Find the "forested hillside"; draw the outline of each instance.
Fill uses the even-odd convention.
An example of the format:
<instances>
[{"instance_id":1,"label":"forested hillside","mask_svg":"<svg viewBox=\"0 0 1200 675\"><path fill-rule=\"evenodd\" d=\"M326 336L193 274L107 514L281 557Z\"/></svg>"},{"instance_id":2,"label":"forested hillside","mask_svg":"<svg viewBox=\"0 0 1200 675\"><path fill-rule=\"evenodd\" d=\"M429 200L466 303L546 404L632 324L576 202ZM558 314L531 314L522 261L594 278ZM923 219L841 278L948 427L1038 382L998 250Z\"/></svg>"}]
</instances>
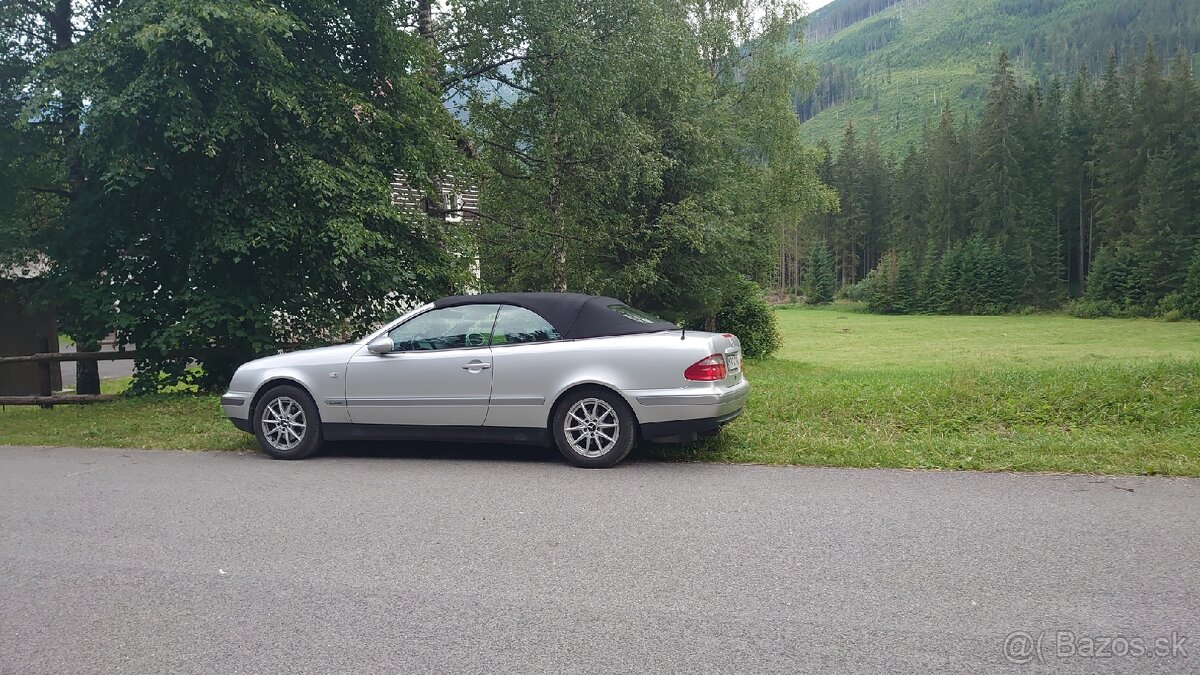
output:
<instances>
[{"instance_id":1,"label":"forested hillside","mask_svg":"<svg viewBox=\"0 0 1200 675\"><path fill-rule=\"evenodd\" d=\"M1180 47L1200 52L1200 2L1193 0L884 0L838 0L808 16L804 54L817 65L821 79L816 91L797 102L806 140L837 139L851 117L862 126L877 125L883 148L897 151L919 138L924 124L938 118L942 104L949 100L958 114L979 115L996 54L1003 49L1010 54L1014 72L1023 79L1037 78L1046 88L1052 76L1069 77L1086 65L1093 74L1101 73L1110 50L1115 50L1120 64L1139 60L1147 42L1153 40L1161 60L1170 59Z\"/></svg>"},{"instance_id":2,"label":"forested hillside","mask_svg":"<svg viewBox=\"0 0 1200 675\"><path fill-rule=\"evenodd\" d=\"M1189 53L1182 48L1166 66L1149 47L1139 62L1120 65L1114 53L1096 81L1085 66L1070 80L1054 78L1046 90L1035 80L1022 81L1002 51L990 77L981 118L965 118L948 100L914 145L897 158L882 149L881 132L868 123L847 122L835 148L821 140L825 158L821 178L840 193L838 210L809 218L793 232L781 232L780 278L785 287L797 288L811 301L828 300L837 285L878 312L991 314L1027 308L1054 308L1077 296L1072 309L1080 315L1159 315L1169 318L1200 317L1200 94Z\"/></svg>"}]
</instances>

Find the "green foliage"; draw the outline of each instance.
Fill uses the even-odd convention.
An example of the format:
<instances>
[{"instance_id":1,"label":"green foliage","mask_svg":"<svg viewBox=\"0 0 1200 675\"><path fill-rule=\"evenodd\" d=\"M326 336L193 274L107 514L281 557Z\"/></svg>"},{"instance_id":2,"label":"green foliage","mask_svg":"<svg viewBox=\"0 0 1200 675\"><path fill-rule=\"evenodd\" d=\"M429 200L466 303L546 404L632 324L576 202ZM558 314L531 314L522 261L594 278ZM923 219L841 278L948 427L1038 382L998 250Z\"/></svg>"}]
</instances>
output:
<instances>
[{"instance_id":1,"label":"green foliage","mask_svg":"<svg viewBox=\"0 0 1200 675\"><path fill-rule=\"evenodd\" d=\"M716 312L714 325L717 332L731 332L739 338L744 355L751 358L765 358L777 351L780 346L781 340L776 313L766 301L762 289L756 284L747 280L742 280L726 299Z\"/></svg>"},{"instance_id":2,"label":"green foliage","mask_svg":"<svg viewBox=\"0 0 1200 675\"><path fill-rule=\"evenodd\" d=\"M1052 76L1073 73L1086 66L1094 74L1102 71L1109 49L1115 49L1124 60L1137 62L1147 40L1156 40L1161 54L1170 55L1179 47L1200 52L1200 4L1180 1L1146 2L1139 0L929 0L911 2L843 0L816 10L808 20L807 50L822 73L822 81L812 96L799 99L796 107L806 121L802 129L806 139L835 141L848 119L878 118L885 148L898 152L920 140L927 121L936 119L943 100L973 115L981 112L995 53L1003 49L1014 56L1014 67L1022 78L1048 82Z\"/></svg>"},{"instance_id":3,"label":"green foliage","mask_svg":"<svg viewBox=\"0 0 1200 675\"><path fill-rule=\"evenodd\" d=\"M1023 86L1006 54L999 54L979 122L956 119L951 104L943 106L939 120L926 124L921 140L896 163L880 156L872 141L875 131L854 121L846 123L839 151L822 177L840 194L839 208L832 218L816 213L803 222L810 238L828 238L834 248L837 279L843 285L852 284L868 270L877 269L872 307L889 313L906 312L996 314L1026 307L1042 310L1060 307L1069 295L1087 294L1088 301L1074 309L1088 314L1111 310L1125 316L1151 316L1164 296L1180 290L1200 234L1200 149L1200 93L1186 51L1164 69L1150 46L1140 67L1121 69L1114 55L1099 86L1082 70L1068 88L1056 77L1045 90L1038 81ZM916 302L894 296L903 270L916 271ZM890 250L907 259L905 266L886 259Z\"/></svg>"},{"instance_id":4,"label":"green foliage","mask_svg":"<svg viewBox=\"0 0 1200 675\"><path fill-rule=\"evenodd\" d=\"M789 106L792 88L811 86L812 77L788 46L787 33L795 9L785 4L757 19L743 0L724 0L711 14L689 15L685 8L670 2L529 2L502 3L504 12L468 16L482 35L520 24L519 50L526 54L511 72L490 72L469 84L471 121L490 172L482 200L489 217L481 236L488 253L482 264L485 284L503 290L569 289L613 295L677 321L712 315L744 276L765 278L774 250L765 244L780 227L827 201L827 192L815 175L816 156L799 143L798 123ZM491 95L497 82L511 87L512 97L502 99ZM742 46L755 44L753 59L743 59Z\"/></svg>"},{"instance_id":5,"label":"green foliage","mask_svg":"<svg viewBox=\"0 0 1200 675\"><path fill-rule=\"evenodd\" d=\"M844 286L839 291L840 297L853 302L867 302L872 294L872 286L874 277L868 275L856 283Z\"/></svg>"},{"instance_id":6,"label":"green foliage","mask_svg":"<svg viewBox=\"0 0 1200 675\"><path fill-rule=\"evenodd\" d=\"M1141 295L1136 285L1137 279L1135 275L1136 257L1128 247L1120 246L1105 247L1097 254L1087 279L1087 292L1084 298L1085 303L1083 307L1090 313L1109 312L1101 315L1114 316L1124 315L1132 303L1132 298Z\"/></svg>"},{"instance_id":7,"label":"green foliage","mask_svg":"<svg viewBox=\"0 0 1200 675\"><path fill-rule=\"evenodd\" d=\"M869 311L884 314L903 314L913 312L918 308L917 300L917 271L914 264L908 257L898 254L894 249L884 254L878 265L870 274L870 289L867 300Z\"/></svg>"},{"instance_id":8,"label":"green foliage","mask_svg":"<svg viewBox=\"0 0 1200 675\"><path fill-rule=\"evenodd\" d=\"M39 244L54 262L50 293L60 304L65 328L77 338L93 338L113 330L147 357L138 364L140 392L191 376L173 352L201 355L205 387L223 386L237 363L289 343L317 344L359 333L407 305L450 291L465 273L455 237L393 208L388 187L397 170L417 178L440 175L454 155L452 121L424 75L428 54L417 37L394 28L407 20L399 6L368 0L277 2L214 0L149 0L125 3L110 12L78 46L41 62L24 115L28 118L58 115L60 92L73 92L88 101L78 142L81 177L59 223Z\"/></svg>"},{"instance_id":9,"label":"green foliage","mask_svg":"<svg viewBox=\"0 0 1200 675\"><path fill-rule=\"evenodd\" d=\"M810 249L809 254L806 260L802 277L800 290L807 304L820 304L832 301L836 291L836 280L834 268L834 257L824 240L814 241Z\"/></svg>"},{"instance_id":10,"label":"green foliage","mask_svg":"<svg viewBox=\"0 0 1200 675\"><path fill-rule=\"evenodd\" d=\"M1200 245L1194 252L1187 277L1179 298L1179 309L1182 315L1191 319L1200 319Z\"/></svg>"}]
</instances>

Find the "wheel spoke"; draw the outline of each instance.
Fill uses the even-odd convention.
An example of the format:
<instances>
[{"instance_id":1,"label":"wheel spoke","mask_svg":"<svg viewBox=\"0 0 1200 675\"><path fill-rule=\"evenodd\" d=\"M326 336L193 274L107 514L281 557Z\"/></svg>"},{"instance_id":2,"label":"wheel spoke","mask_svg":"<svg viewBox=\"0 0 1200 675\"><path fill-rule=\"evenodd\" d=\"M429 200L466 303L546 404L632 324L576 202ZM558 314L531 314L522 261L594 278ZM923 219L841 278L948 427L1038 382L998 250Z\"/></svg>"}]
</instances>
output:
<instances>
[{"instance_id":1,"label":"wheel spoke","mask_svg":"<svg viewBox=\"0 0 1200 675\"><path fill-rule=\"evenodd\" d=\"M593 458L600 457L614 448L620 433L620 416L615 408L606 401L600 398L588 397L577 401L568 410L562 430L568 444L576 452L584 457Z\"/></svg>"},{"instance_id":2,"label":"wheel spoke","mask_svg":"<svg viewBox=\"0 0 1200 675\"><path fill-rule=\"evenodd\" d=\"M270 445L278 450L285 451L294 449L304 441L307 427L307 421L303 406L295 399L285 396L279 396L268 403L262 413L261 424L263 436Z\"/></svg>"}]
</instances>

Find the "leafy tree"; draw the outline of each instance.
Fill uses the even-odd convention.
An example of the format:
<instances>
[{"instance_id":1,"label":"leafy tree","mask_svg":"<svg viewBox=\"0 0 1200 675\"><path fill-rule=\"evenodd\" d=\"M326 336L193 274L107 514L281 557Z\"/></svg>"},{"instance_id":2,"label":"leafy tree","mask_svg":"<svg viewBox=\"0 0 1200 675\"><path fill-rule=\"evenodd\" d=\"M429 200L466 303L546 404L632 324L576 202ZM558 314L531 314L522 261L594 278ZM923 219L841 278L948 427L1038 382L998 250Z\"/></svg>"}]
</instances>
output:
<instances>
[{"instance_id":1,"label":"leafy tree","mask_svg":"<svg viewBox=\"0 0 1200 675\"><path fill-rule=\"evenodd\" d=\"M201 356L204 386L223 386L236 364L284 344L321 342L362 331L406 305L450 290L465 271L452 236L393 208L388 187L397 169L414 178L439 175L454 155L452 122L424 75L428 54L416 36L395 29L408 20L401 7L382 1L233 2L229 0L147 0L119 5L66 57L44 59L26 115L59 117L70 127L68 100L73 95L89 102L78 126L79 179L68 168L65 188L72 194L58 226L42 242L53 264L51 292L66 302L63 313L69 327L87 319L139 347L139 387L144 390L182 378L185 364L175 352Z\"/></svg>"},{"instance_id":2,"label":"leafy tree","mask_svg":"<svg viewBox=\"0 0 1200 675\"><path fill-rule=\"evenodd\" d=\"M798 123L791 109L791 92L811 84L811 75L795 57L789 42L790 10L758 16L741 11L743 2L708 3L706 12L669 2L556 2L502 2L509 13L503 24L519 25L523 57L510 73L482 78L472 86L471 123L491 171L483 201L488 225L481 234L489 250L483 277L492 286L516 290L548 288L601 292L617 296L680 321L703 315L711 326L716 310L742 277L767 278L775 250L762 242L780 241L786 228L829 201L816 173L818 156L800 143ZM513 93L509 98L493 97L489 83L501 78ZM742 50L747 43L755 46L751 57Z\"/></svg>"},{"instance_id":3,"label":"leafy tree","mask_svg":"<svg viewBox=\"0 0 1200 675\"><path fill-rule=\"evenodd\" d=\"M37 263L40 268L45 262L46 240L60 232L65 219L79 209L86 176L81 154L81 136L84 96L78 85L59 75L72 63L76 49L106 17L119 1L86 3L67 0L28 0L0 5L0 112L3 116L0 135L0 182L16 198L0 208L0 265ZM47 294L61 310L62 328L74 338L79 351L96 351L100 340L110 332L111 309L74 301L76 296L90 292L86 286L78 285ZM80 362L76 369L76 390L83 394L99 394L99 378L96 362ZM49 89L53 94L38 106L37 92ZM94 252L78 251L80 258L94 257Z\"/></svg>"}]
</instances>

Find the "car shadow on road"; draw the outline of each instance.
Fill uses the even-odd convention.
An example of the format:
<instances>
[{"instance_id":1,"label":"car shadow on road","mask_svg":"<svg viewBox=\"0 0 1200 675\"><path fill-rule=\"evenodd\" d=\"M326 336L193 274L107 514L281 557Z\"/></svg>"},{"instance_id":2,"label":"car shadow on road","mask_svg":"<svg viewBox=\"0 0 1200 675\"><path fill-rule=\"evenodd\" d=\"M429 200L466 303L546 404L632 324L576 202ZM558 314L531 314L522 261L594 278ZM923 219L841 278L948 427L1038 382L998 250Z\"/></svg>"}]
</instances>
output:
<instances>
[{"instance_id":1,"label":"car shadow on road","mask_svg":"<svg viewBox=\"0 0 1200 675\"><path fill-rule=\"evenodd\" d=\"M312 460L327 458L394 459L429 459L462 461L567 464L556 448L525 445L514 445L490 443L466 443L429 441L339 441L328 443ZM639 443L622 463L661 463L662 459L643 443Z\"/></svg>"}]
</instances>

